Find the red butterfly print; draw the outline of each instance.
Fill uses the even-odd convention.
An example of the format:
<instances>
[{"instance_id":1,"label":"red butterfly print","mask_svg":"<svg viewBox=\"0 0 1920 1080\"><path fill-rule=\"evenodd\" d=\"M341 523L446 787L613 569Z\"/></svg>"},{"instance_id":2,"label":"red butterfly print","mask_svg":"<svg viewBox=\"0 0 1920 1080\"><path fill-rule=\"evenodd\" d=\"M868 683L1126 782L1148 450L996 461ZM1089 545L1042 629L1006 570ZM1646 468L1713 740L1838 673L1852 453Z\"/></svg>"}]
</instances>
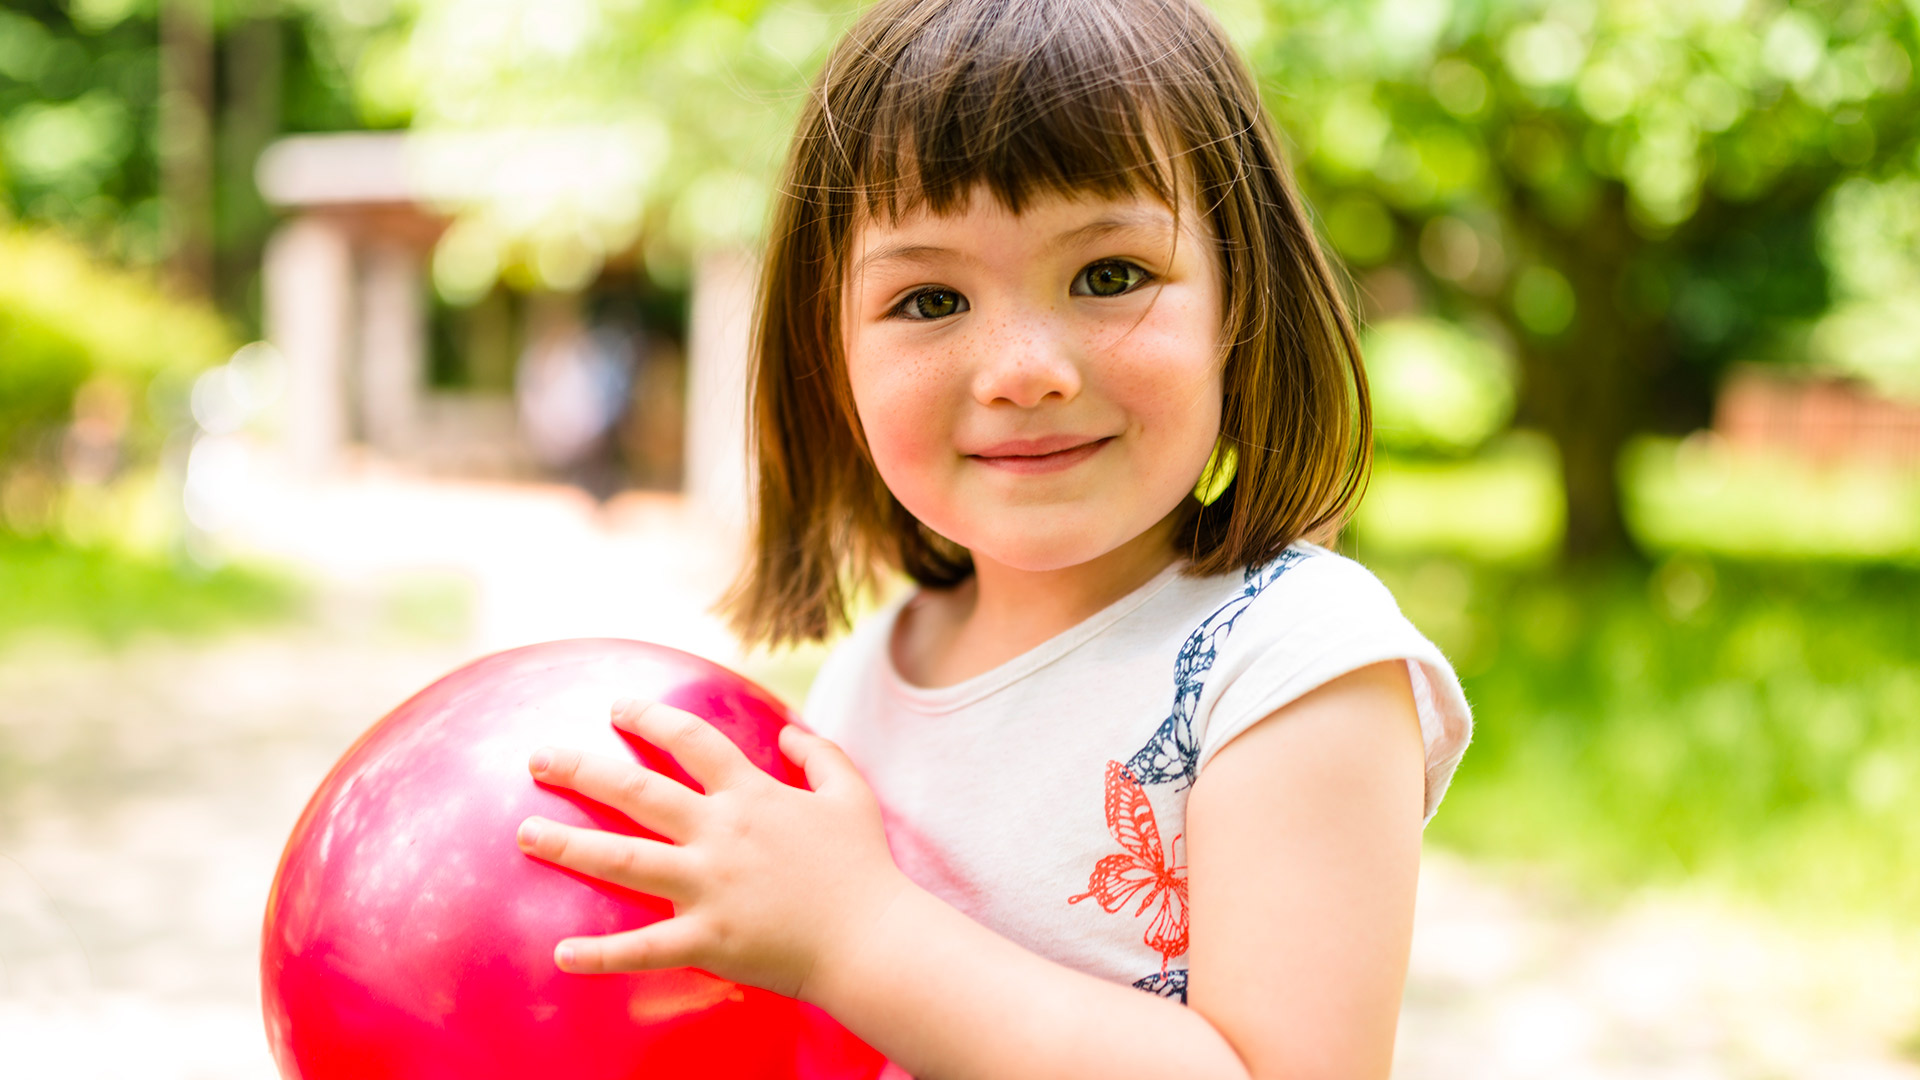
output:
<instances>
[{"instance_id":1,"label":"red butterfly print","mask_svg":"<svg viewBox=\"0 0 1920 1080\"><path fill-rule=\"evenodd\" d=\"M1095 897L1106 912L1117 912L1141 893L1146 893L1135 912L1136 918L1157 902L1158 907L1143 937L1144 943L1162 955L1163 973L1169 960L1188 951L1188 886L1185 866L1167 866L1154 814L1144 790L1121 762L1111 760L1106 768L1105 811L1109 832L1126 852L1101 858L1089 878L1089 892L1069 898L1069 904Z\"/></svg>"}]
</instances>

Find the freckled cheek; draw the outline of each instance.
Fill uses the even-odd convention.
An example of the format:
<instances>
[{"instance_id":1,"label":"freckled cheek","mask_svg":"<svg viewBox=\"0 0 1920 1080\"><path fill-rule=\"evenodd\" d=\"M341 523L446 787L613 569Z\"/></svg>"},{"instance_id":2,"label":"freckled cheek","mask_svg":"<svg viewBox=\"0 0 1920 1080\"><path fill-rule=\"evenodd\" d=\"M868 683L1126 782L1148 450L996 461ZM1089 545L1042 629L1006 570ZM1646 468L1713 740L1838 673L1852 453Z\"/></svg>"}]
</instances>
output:
<instances>
[{"instance_id":1,"label":"freckled cheek","mask_svg":"<svg viewBox=\"0 0 1920 1080\"><path fill-rule=\"evenodd\" d=\"M1205 329L1179 325L1159 326L1146 323L1117 343L1106 355L1101 380L1107 394L1126 408L1138 421L1153 426L1184 423L1191 416L1199 423L1217 412L1222 383L1212 336L1205 336Z\"/></svg>"},{"instance_id":2,"label":"freckled cheek","mask_svg":"<svg viewBox=\"0 0 1920 1080\"><path fill-rule=\"evenodd\" d=\"M897 494L926 482L928 471L946 465L953 455L951 425L936 381L926 366L902 357L902 362L855 378L855 398L867 440L883 479Z\"/></svg>"}]
</instances>

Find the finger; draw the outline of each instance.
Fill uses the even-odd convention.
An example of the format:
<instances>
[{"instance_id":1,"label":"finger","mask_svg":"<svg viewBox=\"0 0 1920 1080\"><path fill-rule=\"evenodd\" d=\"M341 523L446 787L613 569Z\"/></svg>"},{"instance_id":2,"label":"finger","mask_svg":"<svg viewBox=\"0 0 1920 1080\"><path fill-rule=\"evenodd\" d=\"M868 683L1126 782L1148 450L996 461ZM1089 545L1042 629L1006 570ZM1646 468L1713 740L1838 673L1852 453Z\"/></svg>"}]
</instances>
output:
<instances>
[{"instance_id":1,"label":"finger","mask_svg":"<svg viewBox=\"0 0 1920 1080\"><path fill-rule=\"evenodd\" d=\"M845 752L830 740L789 724L779 732L779 746L785 757L804 772L810 789L816 792L831 793L844 789L849 783L864 784L864 779Z\"/></svg>"},{"instance_id":2,"label":"finger","mask_svg":"<svg viewBox=\"0 0 1920 1080\"><path fill-rule=\"evenodd\" d=\"M641 928L603 936L565 939L555 947L555 964L564 971L580 974L593 974L697 966L704 938L691 918L675 917Z\"/></svg>"},{"instance_id":3,"label":"finger","mask_svg":"<svg viewBox=\"0 0 1920 1080\"><path fill-rule=\"evenodd\" d=\"M521 850L532 857L599 879L670 900L685 895L688 878L682 852L673 845L654 840L565 825L538 816L523 820L515 838Z\"/></svg>"},{"instance_id":4,"label":"finger","mask_svg":"<svg viewBox=\"0 0 1920 1080\"><path fill-rule=\"evenodd\" d=\"M541 748L529 760L529 770L539 782L567 788L624 813L635 822L674 841L683 841L697 812L697 794L675 780L630 761L623 761L563 748Z\"/></svg>"},{"instance_id":5,"label":"finger","mask_svg":"<svg viewBox=\"0 0 1920 1080\"><path fill-rule=\"evenodd\" d=\"M694 714L657 702L622 701L613 707L615 725L666 751L709 793L763 775L734 743L706 720Z\"/></svg>"}]
</instances>

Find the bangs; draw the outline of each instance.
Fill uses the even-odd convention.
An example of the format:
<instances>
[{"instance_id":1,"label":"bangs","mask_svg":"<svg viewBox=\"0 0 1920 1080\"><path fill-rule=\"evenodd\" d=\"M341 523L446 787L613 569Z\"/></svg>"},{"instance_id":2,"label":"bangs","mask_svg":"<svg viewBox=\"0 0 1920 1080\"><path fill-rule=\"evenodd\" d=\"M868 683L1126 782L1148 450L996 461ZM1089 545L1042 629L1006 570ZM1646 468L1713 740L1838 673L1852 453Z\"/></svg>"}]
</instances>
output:
<instances>
[{"instance_id":1,"label":"bangs","mask_svg":"<svg viewBox=\"0 0 1920 1080\"><path fill-rule=\"evenodd\" d=\"M1086 0L1011 0L997 4L928 5L921 25L898 28L893 54L874 57L879 69L862 100L837 111L853 130L841 129L851 187L863 199L868 216L887 221L925 208L939 215L962 209L974 188L982 184L1015 215L1038 195L1123 197L1148 193L1177 208L1177 172L1170 159L1187 148L1169 145L1164 132L1182 130L1181 90L1212 86L1207 72L1194 68L1194 50L1168 50L1168 43L1196 38L1191 10L1182 5L1097 3Z\"/></svg>"}]
</instances>

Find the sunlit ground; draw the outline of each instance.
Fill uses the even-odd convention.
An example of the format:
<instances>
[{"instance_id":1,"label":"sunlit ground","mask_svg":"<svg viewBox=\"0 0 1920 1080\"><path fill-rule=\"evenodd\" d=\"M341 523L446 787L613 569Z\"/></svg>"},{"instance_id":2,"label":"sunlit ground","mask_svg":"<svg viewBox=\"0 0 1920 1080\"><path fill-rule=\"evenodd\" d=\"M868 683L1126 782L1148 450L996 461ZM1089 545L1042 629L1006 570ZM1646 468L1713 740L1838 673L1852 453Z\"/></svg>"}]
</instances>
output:
<instances>
[{"instance_id":1,"label":"sunlit ground","mask_svg":"<svg viewBox=\"0 0 1920 1080\"><path fill-rule=\"evenodd\" d=\"M204 640L140 637L112 649L73 634L16 639L0 650L0 1037L10 1077L271 1078L258 1007L257 932L268 886L285 834L326 769L365 726L420 685L484 651L548 638L608 634L667 642L740 665L792 696L803 690L814 658L740 658L707 607L724 587L736 548L673 497L631 496L602 508L568 489L428 483L396 473L364 471L319 487L264 483L225 542L234 551L299 569L313 591L301 618ZM1920 1025L1920 931L1820 927L1701 890L1676 887L1601 904L1544 875L1500 869L1435 850L1426 864L1396 1075L1405 1078L1919 1078L1903 1047Z\"/></svg>"}]
</instances>

